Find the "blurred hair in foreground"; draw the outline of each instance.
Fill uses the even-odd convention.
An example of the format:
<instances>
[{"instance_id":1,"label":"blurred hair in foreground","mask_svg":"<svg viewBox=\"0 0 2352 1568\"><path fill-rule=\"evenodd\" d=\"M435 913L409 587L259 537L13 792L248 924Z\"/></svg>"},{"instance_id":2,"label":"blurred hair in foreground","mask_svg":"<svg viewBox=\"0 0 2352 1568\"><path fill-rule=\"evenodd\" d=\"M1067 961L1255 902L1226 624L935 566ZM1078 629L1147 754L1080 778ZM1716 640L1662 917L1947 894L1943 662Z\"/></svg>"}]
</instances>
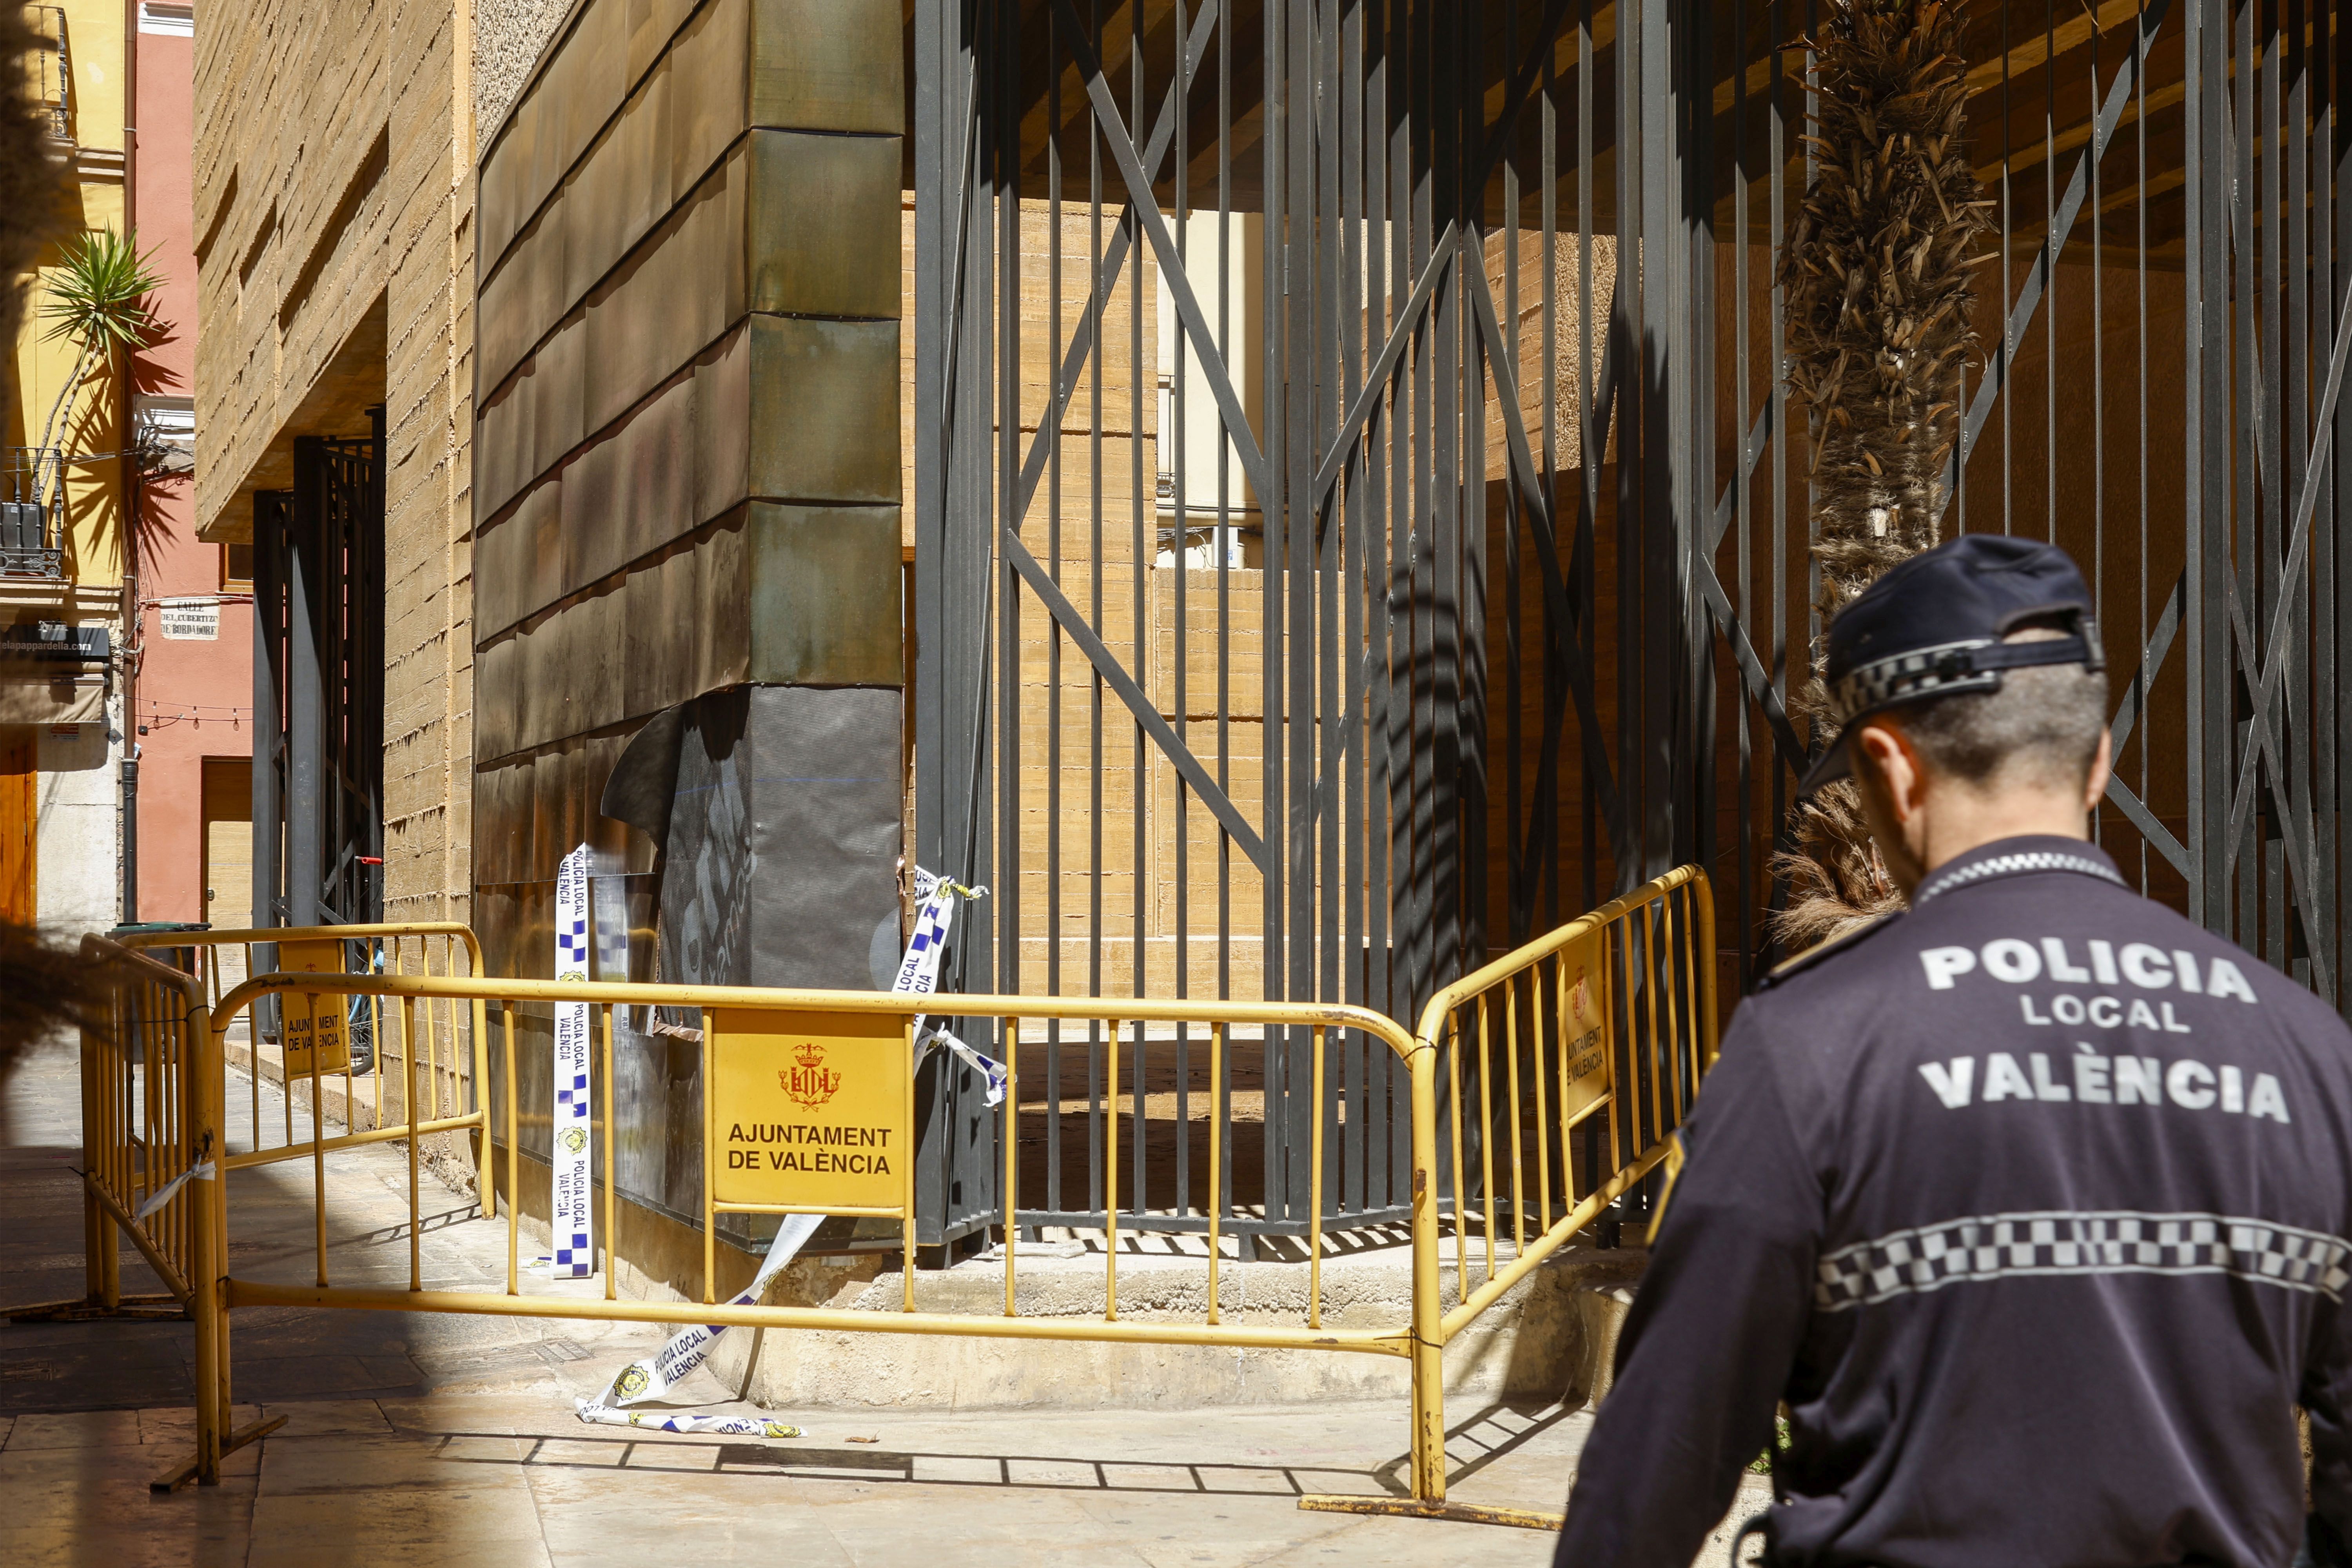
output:
<instances>
[{"instance_id":1,"label":"blurred hair in foreground","mask_svg":"<svg viewBox=\"0 0 2352 1568\"><path fill-rule=\"evenodd\" d=\"M49 942L32 928L0 923L0 1079L25 1051L56 1031L79 1025L91 995L94 971L74 952Z\"/></svg>"},{"instance_id":2,"label":"blurred hair in foreground","mask_svg":"<svg viewBox=\"0 0 2352 1568\"><path fill-rule=\"evenodd\" d=\"M34 100L26 58L35 48L49 47L36 37L28 7L0 5L0 342L15 343L22 320L26 282L47 239L68 226L62 201L67 188L64 150L51 144L47 109ZM89 968L74 952L51 944L32 929L0 922L0 1079L26 1049L58 1029L79 1025L90 991ZM0 416L9 389L0 384Z\"/></svg>"}]
</instances>

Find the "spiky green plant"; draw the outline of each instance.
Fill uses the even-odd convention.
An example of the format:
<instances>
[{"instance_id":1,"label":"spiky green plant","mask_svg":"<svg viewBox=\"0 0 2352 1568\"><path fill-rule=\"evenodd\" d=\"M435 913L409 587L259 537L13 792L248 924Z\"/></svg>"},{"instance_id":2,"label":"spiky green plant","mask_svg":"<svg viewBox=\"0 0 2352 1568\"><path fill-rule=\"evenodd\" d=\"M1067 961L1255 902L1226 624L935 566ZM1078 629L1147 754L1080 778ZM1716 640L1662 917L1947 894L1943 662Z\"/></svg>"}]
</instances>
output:
<instances>
[{"instance_id":1,"label":"spiky green plant","mask_svg":"<svg viewBox=\"0 0 2352 1568\"><path fill-rule=\"evenodd\" d=\"M52 447L60 419L94 364L102 363L110 374L118 372L120 356L146 347L162 330L147 300L162 284L129 236L119 236L110 228L77 234L66 241L59 264L53 270L38 313L48 323L44 339L74 341L79 350L74 368L59 391L43 427L41 447Z\"/></svg>"},{"instance_id":2,"label":"spiky green plant","mask_svg":"<svg viewBox=\"0 0 2352 1568\"><path fill-rule=\"evenodd\" d=\"M1821 109L1808 139L1819 156L1782 258L1790 389L1812 415L1818 605L1822 626L1889 566L1936 543L1946 498L1941 475L1958 436L1959 372L1978 343L1972 318L1974 267L1989 258L1978 239L1992 224L1968 153L1963 6L1945 0L1827 0L1819 34L1796 45L1814 51ZM1870 841L1852 784L1833 785L1797 809L1797 850L1775 860L1792 894L1776 929L1785 944L1801 949L1901 902ZM1820 731L1829 715L1818 638L1796 707Z\"/></svg>"}]
</instances>

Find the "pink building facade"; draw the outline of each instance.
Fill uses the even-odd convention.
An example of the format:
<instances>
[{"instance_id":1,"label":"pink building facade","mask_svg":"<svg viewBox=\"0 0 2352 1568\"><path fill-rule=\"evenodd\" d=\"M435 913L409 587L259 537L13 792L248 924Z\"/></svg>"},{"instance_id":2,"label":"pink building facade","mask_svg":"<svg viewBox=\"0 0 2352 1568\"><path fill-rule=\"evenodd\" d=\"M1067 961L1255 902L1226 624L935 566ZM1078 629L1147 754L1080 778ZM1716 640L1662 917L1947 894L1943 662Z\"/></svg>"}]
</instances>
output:
<instances>
[{"instance_id":1,"label":"pink building facade","mask_svg":"<svg viewBox=\"0 0 2352 1568\"><path fill-rule=\"evenodd\" d=\"M131 647L135 743L140 764L137 816L137 919L207 921L225 928L250 925L250 763L253 731L252 602L246 547L201 542L194 516L192 399L198 299L192 194L194 17L190 5L142 0L135 52L136 144L130 171L131 229L163 282L153 307L166 331L137 364L133 416L146 441L171 455L138 495L138 620Z\"/></svg>"}]
</instances>

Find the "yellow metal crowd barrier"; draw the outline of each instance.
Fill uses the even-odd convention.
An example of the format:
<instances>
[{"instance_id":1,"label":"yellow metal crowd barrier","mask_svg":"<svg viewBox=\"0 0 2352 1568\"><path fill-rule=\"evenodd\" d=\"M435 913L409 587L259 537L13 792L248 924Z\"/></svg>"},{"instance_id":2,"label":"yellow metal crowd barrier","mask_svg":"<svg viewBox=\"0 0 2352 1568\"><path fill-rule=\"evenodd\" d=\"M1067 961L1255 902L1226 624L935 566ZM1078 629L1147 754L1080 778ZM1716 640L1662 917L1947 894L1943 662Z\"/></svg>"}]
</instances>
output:
<instances>
[{"instance_id":1,"label":"yellow metal crowd barrier","mask_svg":"<svg viewBox=\"0 0 2352 1568\"><path fill-rule=\"evenodd\" d=\"M1302 1498L1301 1507L1336 1511L1444 1516L1556 1530L1561 1515L1446 1503L1443 1383L1443 1348L1654 1170L1717 1055L1717 1024L1712 889L1702 868L1685 865L1445 986L1425 1006L1415 1037L1413 1143L1416 1193L1423 1170L1436 1169L1445 1196L1431 1218L1425 1258L1419 1205L1415 1215L1413 1497L1325 1496ZM1440 1228L1452 1234L1458 1301L1441 1312ZM1422 1067L1444 1082L1450 1114L1423 1122ZM1578 1195L1578 1165L1604 1173Z\"/></svg>"},{"instance_id":2,"label":"yellow metal crowd barrier","mask_svg":"<svg viewBox=\"0 0 2352 1568\"><path fill-rule=\"evenodd\" d=\"M188 1304L198 1323L196 1479L215 1480L221 1455L251 1436L225 1429L232 1402L227 1320L235 1308L293 1306L999 1338L1336 1351L1409 1361L1412 1402L1411 1499L1305 1498L1301 1506L1404 1512L1540 1526L1558 1517L1447 1503L1443 1378L1444 1345L1652 1169L1714 1054L1715 1001L1711 904L1704 873L1685 867L1452 984L1432 1000L1414 1036L1372 1010L1338 1004L959 996L492 979L449 973L276 973L253 975L209 1005L193 981L181 990L189 1019L204 1021L183 1092L189 1146L226 1148L226 1043L239 1018L268 996L314 1017L322 999L373 998L379 1049L396 1040L410 1079L435 1006L467 1016L477 1110L330 1138L314 1114L309 1136L267 1156L313 1158L320 1215L314 1285L269 1284L227 1274L228 1184L211 1181L187 1218ZM1218 1303L1226 1128L1211 1128L1206 1293L1197 1320L1121 1318L1118 1282L1118 1050L1108 1051L1103 1310L1098 1317L1022 1317L1018 1284L1018 1052L1009 1052L1003 1186L1004 1308L1002 1316L916 1310L912 1159L861 1203L793 1201L722 1160L719 1100L732 1086L793 1078L787 1040L823 1041L830 1062L872 1073L897 1104L898 1148L912 1140L911 1020L948 1005L962 1018L1000 1017L1013 1040L1024 1020L1093 1021L1115 1042L1122 1028L1179 1023L1205 1030L1214 1083L1234 1031L1292 1031L1309 1049L1317 1105L1335 1083L1326 1056L1349 1032L1390 1049L1410 1079L1412 1306L1404 1322L1345 1328L1324 1322L1320 1228L1325 1184L1322 1114L1311 1118L1307 1301L1297 1322L1223 1321ZM517 1004L585 1004L603 1061L603 1220L609 1239L615 1217L612 1052L615 1006L701 1008L706 1103L703 1303L619 1300L607 1267L604 1300L523 1291L517 1159L496 1163L506 1194L508 1268L504 1292L425 1289L419 1258L416 1134L496 1124L509 1151L517 1148ZM905 1291L899 1312L720 1303L715 1264L719 1215L820 1213L897 1219L902 1226ZM407 1289L331 1282L324 1225L324 1155L383 1135L409 1140L410 1248ZM493 1004L500 1012L501 1090L491 1102L484 1016ZM1441 1237L1452 1230L1458 1300L1445 1305ZM484 1215L495 1214L493 1164L481 1164ZM286 941L293 932L236 932L220 941ZM1578 1190L1577 1156L1603 1176Z\"/></svg>"},{"instance_id":3,"label":"yellow metal crowd barrier","mask_svg":"<svg viewBox=\"0 0 2352 1568\"><path fill-rule=\"evenodd\" d=\"M285 1001L276 1020L281 1117L264 1116L265 1031L246 1020L247 1117L244 1139L233 1137L226 1110L230 1046L238 1009L219 1010L224 994L257 969L256 953L341 968L356 950L369 967L436 980L480 974L479 943L467 927L446 921L263 930L152 931L86 937L80 951L94 977L97 1003L81 1033L87 1299L11 1312L19 1319L166 1313L197 1320L196 1379L225 1414L227 1339L215 1281L226 1256L226 1230L214 1215L226 1200L220 1173L305 1157L312 1159L319 1247L325 1247L325 1154L340 1149L401 1139L416 1165L420 1136L468 1131L486 1136L483 1006L453 997L425 1004L415 1028L387 1043L373 1002L364 1022L327 992L299 993ZM215 1476L219 1457L271 1428L268 1421L241 1432L200 1431L198 1458L157 1484ZM126 1295L121 1289L118 1233L131 1240L167 1289L167 1296ZM355 1073L354 1036L369 1038L373 1062ZM325 1091L336 1078L343 1094L339 1116ZM297 1137L297 1106L302 1110L309 1135ZM158 961L186 953L185 968ZM327 1136L331 1120L346 1130Z\"/></svg>"},{"instance_id":4,"label":"yellow metal crowd barrier","mask_svg":"<svg viewBox=\"0 0 2352 1568\"><path fill-rule=\"evenodd\" d=\"M196 979L102 937L89 936L79 949L95 979L95 1002L80 1034L88 1300L11 1314L58 1316L161 1309L179 1316L205 1269L198 1257L200 1194L190 1190L189 1172L217 1152L198 1137L192 1109L195 1077L206 1055L210 1026ZM129 1237L170 1294L124 1296L120 1277L118 1235Z\"/></svg>"},{"instance_id":5,"label":"yellow metal crowd barrier","mask_svg":"<svg viewBox=\"0 0 2352 1568\"><path fill-rule=\"evenodd\" d=\"M260 1016L247 1029L247 1145L228 1153L229 1168L243 1168L423 1133L468 1131L487 1137L483 1094L487 1047L482 1002L446 997L427 1005L414 1031L387 1041L378 998L362 995L357 1014L308 994L280 1005L275 1063L269 1061ZM478 977L484 973L478 940L460 922L415 921L296 928L137 932L118 939L125 948L191 952L205 1002L216 1013L226 992L265 970L336 972L358 963L362 970L432 977ZM329 1090L341 1089L343 1134L321 1142L296 1138L298 1108L314 1121L331 1114ZM281 1084L279 1127L268 1128L262 1111L264 1081L274 1066ZM362 1039L373 1061L355 1070ZM421 1102L421 1125L413 1124L406 1107Z\"/></svg>"}]
</instances>

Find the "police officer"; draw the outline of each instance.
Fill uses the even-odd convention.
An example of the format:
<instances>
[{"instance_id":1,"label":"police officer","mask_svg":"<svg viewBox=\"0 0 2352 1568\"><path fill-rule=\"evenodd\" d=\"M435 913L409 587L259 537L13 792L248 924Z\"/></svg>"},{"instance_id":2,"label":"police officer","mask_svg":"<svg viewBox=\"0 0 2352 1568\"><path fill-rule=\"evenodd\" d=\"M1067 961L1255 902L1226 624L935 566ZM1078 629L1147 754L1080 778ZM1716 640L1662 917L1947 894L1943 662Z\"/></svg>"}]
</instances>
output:
<instances>
[{"instance_id":1,"label":"police officer","mask_svg":"<svg viewBox=\"0 0 2352 1568\"><path fill-rule=\"evenodd\" d=\"M2083 831L2107 778L2106 691L2088 590L2063 551L2011 538L1965 536L1893 568L1833 621L1825 674L1843 725L1803 787L1853 773L1875 840L1910 908L1783 963L1739 1009L1669 1165L1647 1276L1621 1337L1615 1384L1584 1448L1556 1563L1579 1568L1684 1568L1732 1500L1740 1472L1774 1441L1776 1406L1789 1413L1765 1533L1773 1563L1928 1565L2203 1563L2284 1568L2305 1547L2319 1564L2352 1562L2352 1328L2341 1305L2352 1270L2352 1036L2326 1005L2281 974L2131 889ZM2315 1458L2307 1521L2295 1405L2309 1410Z\"/></svg>"}]
</instances>

